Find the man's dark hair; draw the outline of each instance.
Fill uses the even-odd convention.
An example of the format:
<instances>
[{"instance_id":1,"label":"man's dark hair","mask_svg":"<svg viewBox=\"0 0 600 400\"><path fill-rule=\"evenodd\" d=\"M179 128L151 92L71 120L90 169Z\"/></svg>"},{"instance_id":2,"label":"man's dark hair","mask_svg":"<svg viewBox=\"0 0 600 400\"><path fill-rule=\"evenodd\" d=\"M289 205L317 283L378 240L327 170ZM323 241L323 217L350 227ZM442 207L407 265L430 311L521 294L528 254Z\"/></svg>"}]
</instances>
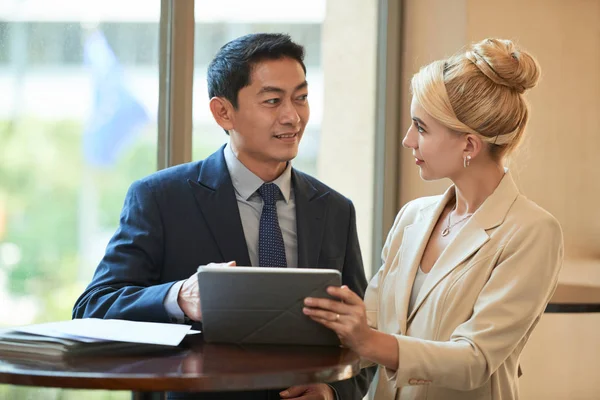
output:
<instances>
[{"instance_id":1,"label":"man's dark hair","mask_svg":"<svg viewBox=\"0 0 600 400\"><path fill-rule=\"evenodd\" d=\"M250 79L251 71L255 64L265 60L276 60L284 58L290 58L298 61L306 74L306 68L304 64L304 47L293 42L288 34L255 33L243 36L233 40L222 46L209 65L207 75L209 98L216 97L227 98L236 109L238 105L238 94L241 89L251 84Z\"/></svg>"}]
</instances>

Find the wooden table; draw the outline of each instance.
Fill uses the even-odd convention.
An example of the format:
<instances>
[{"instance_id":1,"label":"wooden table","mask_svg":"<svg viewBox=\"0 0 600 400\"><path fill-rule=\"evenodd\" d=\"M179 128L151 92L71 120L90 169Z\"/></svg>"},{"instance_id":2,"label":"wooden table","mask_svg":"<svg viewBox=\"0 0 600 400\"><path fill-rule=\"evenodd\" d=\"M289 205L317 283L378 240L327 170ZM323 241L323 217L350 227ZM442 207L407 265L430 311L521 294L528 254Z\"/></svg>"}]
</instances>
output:
<instances>
[{"instance_id":1,"label":"wooden table","mask_svg":"<svg viewBox=\"0 0 600 400\"><path fill-rule=\"evenodd\" d=\"M359 357L350 350L334 347L308 346L245 346L204 344L198 334L186 339L182 344L184 348L155 355L78 357L65 360L51 360L40 358L19 358L0 353L0 383L20 385L68 388L115 390L132 390L134 399L162 398L151 392L180 391L205 392L231 390L245 390L286 388L293 385L318 382L332 382L350 378L359 373Z\"/></svg>"}]
</instances>

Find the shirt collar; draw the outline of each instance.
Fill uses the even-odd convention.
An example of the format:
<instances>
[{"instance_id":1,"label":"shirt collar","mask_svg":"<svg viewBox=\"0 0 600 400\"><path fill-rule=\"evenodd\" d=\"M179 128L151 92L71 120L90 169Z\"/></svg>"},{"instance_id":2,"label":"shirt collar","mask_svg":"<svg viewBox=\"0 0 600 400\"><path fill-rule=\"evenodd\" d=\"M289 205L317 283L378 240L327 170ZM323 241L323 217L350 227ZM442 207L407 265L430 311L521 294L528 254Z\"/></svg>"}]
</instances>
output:
<instances>
[{"instance_id":1,"label":"shirt collar","mask_svg":"<svg viewBox=\"0 0 600 400\"><path fill-rule=\"evenodd\" d=\"M224 150L225 161L236 193L246 200L256 193L260 186L265 182L252 172L241 162L238 159L233 152L229 141ZM291 192L291 162L288 162L285 170L279 177L271 182L278 186L286 203L289 201Z\"/></svg>"}]
</instances>

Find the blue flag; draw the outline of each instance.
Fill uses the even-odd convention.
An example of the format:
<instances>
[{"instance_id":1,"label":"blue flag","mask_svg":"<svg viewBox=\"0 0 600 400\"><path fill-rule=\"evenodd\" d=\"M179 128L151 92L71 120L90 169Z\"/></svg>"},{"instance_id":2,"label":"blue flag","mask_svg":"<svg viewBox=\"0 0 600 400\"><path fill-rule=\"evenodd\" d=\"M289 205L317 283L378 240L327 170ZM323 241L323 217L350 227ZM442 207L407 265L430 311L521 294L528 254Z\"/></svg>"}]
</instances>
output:
<instances>
[{"instance_id":1,"label":"blue flag","mask_svg":"<svg viewBox=\"0 0 600 400\"><path fill-rule=\"evenodd\" d=\"M125 85L122 70L114 54L102 33L97 31L88 37L84 46L84 61L92 75L94 90L94 99L92 112L83 136L83 146L84 158L89 165L100 167L108 167L114 165L120 154L137 136L142 127L150 121L145 109L135 98Z\"/></svg>"}]
</instances>

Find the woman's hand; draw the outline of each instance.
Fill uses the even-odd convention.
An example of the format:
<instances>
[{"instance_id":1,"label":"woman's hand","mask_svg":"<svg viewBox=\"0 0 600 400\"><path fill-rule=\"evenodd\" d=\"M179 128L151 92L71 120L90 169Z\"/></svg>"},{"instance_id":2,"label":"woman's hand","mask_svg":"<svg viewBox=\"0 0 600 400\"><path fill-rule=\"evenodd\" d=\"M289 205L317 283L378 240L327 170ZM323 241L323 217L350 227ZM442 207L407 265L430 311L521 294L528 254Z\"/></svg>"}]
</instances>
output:
<instances>
[{"instance_id":1,"label":"woman's hand","mask_svg":"<svg viewBox=\"0 0 600 400\"><path fill-rule=\"evenodd\" d=\"M363 300L346 286L338 287L329 286L327 289L328 294L343 301L320 298L306 298L304 304L303 312L312 319L330 329L336 333L343 345L350 348L361 355L372 336L374 332L368 325L366 315L366 308Z\"/></svg>"}]
</instances>

